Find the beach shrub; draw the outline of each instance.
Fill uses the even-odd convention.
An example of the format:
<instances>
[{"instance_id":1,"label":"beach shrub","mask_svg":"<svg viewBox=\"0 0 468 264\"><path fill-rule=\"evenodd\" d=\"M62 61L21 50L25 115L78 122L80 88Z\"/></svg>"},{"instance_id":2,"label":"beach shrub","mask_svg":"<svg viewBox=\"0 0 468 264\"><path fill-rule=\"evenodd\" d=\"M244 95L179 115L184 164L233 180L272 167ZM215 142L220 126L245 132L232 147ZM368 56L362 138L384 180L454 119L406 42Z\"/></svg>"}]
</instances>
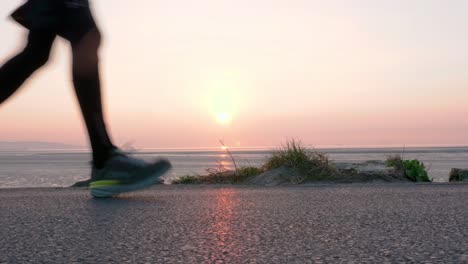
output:
<instances>
[{"instance_id":1,"label":"beach shrub","mask_svg":"<svg viewBox=\"0 0 468 264\"><path fill-rule=\"evenodd\" d=\"M454 181L464 181L466 178L468 181L468 170L462 169L452 168L449 175L450 175L449 181L451 182Z\"/></svg>"},{"instance_id":2,"label":"beach shrub","mask_svg":"<svg viewBox=\"0 0 468 264\"><path fill-rule=\"evenodd\" d=\"M386 165L389 167L393 167L397 170L400 171L404 171L404 165L403 160L401 156L397 154L398 155L390 156L388 157L386 161Z\"/></svg>"},{"instance_id":3,"label":"beach shrub","mask_svg":"<svg viewBox=\"0 0 468 264\"><path fill-rule=\"evenodd\" d=\"M210 184L237 184L242 183L249 178L260 174L263 172L262 169L255 167L243 167L239 168L235 171L229 170L222 166L218 166L217 168L210 168L206 170L208 173L207 175L187 176L180 177L179 179L172 181L172 184L201 184L205 183Z\"/></svg>"},{"instance_id":4,"label":"beach shrub","mask_svg":"<svg viewBox=\"0 0 468 264\"><path fill-rule=\"evenodd\" d=\"M172 184L193 184L197 183L197 177L195 176L183 176L173 181L172 180Z\"/></svg>"},{"instance_id":5,"label":"beach shrub","mask_svg":"<svg viewBox=\"0 0 468 264\"><path fill-rule=\"evenodd\" d=\"M411 181L418 182L430 182L424 163L421 162L417 160L404 160L403 162L405 174Z\"/></svg>"},{"instance_id":6,"label":"beach shrub","mask_svg":"<svg viewBox=\"0 0 468 264\"><path fill-rule=\"evenodd\" d=\"M301 146L301 142L293 139L294 140L287 141L281 148L274 151L270 157L269 157L263 167L267 170L275 169L284 166L297 168L298 167L305 166L309 163L310 159L310 153L305 147Z\"/></svg>"},{"instance_id":7,"label":"beach shrub","mask_svg":"<svg viewBox=\"0 0 468 264\"><path fill-rule=\"evenodd\" d=\"M264 171L260 168L254 167L242 167L236 171L235 183L239 183L244 181L251 177L256 176L262 173Z\"/></svg>"},{"instance_id":8,"label":"beach shrub","mask_svg":"<svg viewBox=\"0 0 468 264\"><path fill-rule=\"evenodd\" d=\"M234 184L238 184L243 182L249 178L257 175L263 172L260 168L252 167L242 167L235 170L227 170L224 168L221 167L217 168L213 168L207 169L208 175L198 177L198 180L203 183L217 183L224 184L222 183Z\"/></svg>"},{"instance_id":9,"label":"beach shrub","mask_svg":"<svg viewBox=\"0 0 468 264\"><path fill-rule=\"evenodd\" d=\"M267 160L263 167L264 171L275 169L283 166L296 169L299 172L304 175L304 181L311 180L309 181L322 180L328 177L335 175L335 171L334 167L326 154L312 151L304 147L299 140L292 139L283 144L281 148L274 151L270 157Z\"/></svg>"},{"instance_id":10,"label":"beach shrub","mask_svg":"<svg viewBox=\"0 0 468 264\"><path fill-rule=\"evenodd\" d=\"M416 182L430 182L427 171L424 164L418 160L403 160L400 155L388 156L386 163L388 167L394 167L398 171L402 172L410 180Z\"/></svg>"}]
</instances>

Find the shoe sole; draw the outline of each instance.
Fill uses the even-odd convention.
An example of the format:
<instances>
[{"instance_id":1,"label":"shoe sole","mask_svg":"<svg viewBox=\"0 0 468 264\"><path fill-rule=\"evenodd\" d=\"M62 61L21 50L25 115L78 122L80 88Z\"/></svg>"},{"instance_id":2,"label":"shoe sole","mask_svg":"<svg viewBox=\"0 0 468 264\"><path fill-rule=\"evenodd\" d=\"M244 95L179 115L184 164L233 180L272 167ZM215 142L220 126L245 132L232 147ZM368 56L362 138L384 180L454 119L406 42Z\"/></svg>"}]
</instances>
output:
<instances>
[{"instance_id":1,"label":"shoe sole","mask_svg":"<svg viewBox=\"0 0 468 264\"><path fill-rule=\"evenodd\" d=\"M100 181L94 182L90 184L90 192L93 197L98 198L107 198L123 193L144 189L153 185L160 183L159 179L171 169L170 163L166 161L159 161L143 169L136 174L148 175L141 180L130 184L121 184L117 181L112 180L104 181ZM100 183L105 183L101 186Z\"/></svg>"}]
</instances>

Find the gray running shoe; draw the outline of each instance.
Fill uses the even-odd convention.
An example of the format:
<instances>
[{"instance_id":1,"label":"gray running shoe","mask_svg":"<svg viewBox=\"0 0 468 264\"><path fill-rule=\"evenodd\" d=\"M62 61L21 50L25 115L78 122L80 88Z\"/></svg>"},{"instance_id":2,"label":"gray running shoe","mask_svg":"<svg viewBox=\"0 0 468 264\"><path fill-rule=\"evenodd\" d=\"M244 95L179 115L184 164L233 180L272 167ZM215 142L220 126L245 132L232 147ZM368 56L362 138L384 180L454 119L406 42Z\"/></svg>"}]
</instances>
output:
<instances>
[{"instance_id":1,"label":"gray running shoe","mask_svg":"<svg viewBox=\"0 0 468 264\"><path fill-rule=\"evenodd\" d=\"M142 189L158 183L160 183L160 178L172 168L171 163L167 160L162 159L149 163L142 160L130 157L117 151L108 161L107 161L102 169L97 169L93 168L91 180L89 184L91 195L97 198L104 198L111 197L118 194Z\"/></svg>"}]
</instances>

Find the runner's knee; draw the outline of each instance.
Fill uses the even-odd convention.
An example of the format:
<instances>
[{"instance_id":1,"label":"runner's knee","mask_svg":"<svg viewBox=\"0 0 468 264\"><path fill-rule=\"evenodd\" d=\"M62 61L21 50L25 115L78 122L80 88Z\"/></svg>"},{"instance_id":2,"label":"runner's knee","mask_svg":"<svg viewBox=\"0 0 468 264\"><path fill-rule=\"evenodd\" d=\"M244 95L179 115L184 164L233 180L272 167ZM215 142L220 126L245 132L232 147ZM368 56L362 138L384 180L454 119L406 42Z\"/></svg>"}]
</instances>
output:
<instances>
[{"instance_id":1,"label":"runner's knee","mask_svg":"<svg viewBox=\"0 0 468 264\"><path fill-rule=\"evenodd\" d=\"M73 43L73 66L75 75L88 75L91 71L95 71L98 66L98 62L99 58L98 53L101 41L101 35L98 30L94 30L89 32L77 43Z\"/></svg>"},{"instance_id":2,"label":"runner's knee","mask_svg":"<svg viewBox=\"0 0 468 264\"><path fill-rule=\"evenodd\" d=\"M83 52L92 52L97 53L101 43L101 39L102 37L100 31L97 29L95 29L90 31L85 34L77 41L71 44L74 51Z\"/></svg>"},{"instance_id":3,"label":"runner's knee","mask_svg":"<svg viewBox=\"0 0 468 264\"><path fill-rule=\"evenodd\" d=\"M40 67L46 64L49 58L50 53L50 49L46 47L38 47L30 46L28 45L21 53L21 54L31 67L39 68Z\"/></svg>"}]
</instances>

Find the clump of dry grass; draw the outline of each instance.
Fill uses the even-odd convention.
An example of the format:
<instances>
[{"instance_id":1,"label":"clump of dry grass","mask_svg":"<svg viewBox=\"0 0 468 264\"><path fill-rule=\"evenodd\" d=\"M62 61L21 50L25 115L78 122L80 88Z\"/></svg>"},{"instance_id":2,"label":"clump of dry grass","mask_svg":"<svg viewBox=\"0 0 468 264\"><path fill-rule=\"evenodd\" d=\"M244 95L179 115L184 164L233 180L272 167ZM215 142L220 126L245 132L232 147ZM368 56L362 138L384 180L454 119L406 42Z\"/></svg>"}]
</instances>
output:
<instances>
[{"instance_id":1,"label":"clump of dry grass","mask_svg":"<svg viewBox=\"0 0 468 264\"><path fill-rule=\"evenodd\" d=\"M332 179L337 176L337 172L333 164L329 159L327 155L323 153L313 151L305 148L299 140L291 139L284 144L281 148L274 151L263 166L264 171L278 168L283 166L295 169L304 176L300 181L312 181Z\"/></svg>"},{"instance_id":2,"label":"clump of dry grass","mask_svg":"<svg viewBox=\"0 0 468 264\"><path fill-rule=\"evenodd\" d=\"M401 156L402 155L397 154L395 155L391 155L387 157L386 164L389 167L393 167L397 170L403 172L404 172L405 169L403 160Z\"/></svg>"},{"instance_id":3,"label":"clump of dry grass","mask_svg":"<svg viewBox=\"0 0 468 264\"><path fill-rule=\"evenodd\" d=\"M188 176L184 176L172 182L174 184L238 184L242 183L251 177L261 174L263 171L262 169L255 167L242 167L235 170L229 170L224 167L220 162L217 168L210 168L206 170L208 174L206 175Z\"/></svg>"}]
</instances>

